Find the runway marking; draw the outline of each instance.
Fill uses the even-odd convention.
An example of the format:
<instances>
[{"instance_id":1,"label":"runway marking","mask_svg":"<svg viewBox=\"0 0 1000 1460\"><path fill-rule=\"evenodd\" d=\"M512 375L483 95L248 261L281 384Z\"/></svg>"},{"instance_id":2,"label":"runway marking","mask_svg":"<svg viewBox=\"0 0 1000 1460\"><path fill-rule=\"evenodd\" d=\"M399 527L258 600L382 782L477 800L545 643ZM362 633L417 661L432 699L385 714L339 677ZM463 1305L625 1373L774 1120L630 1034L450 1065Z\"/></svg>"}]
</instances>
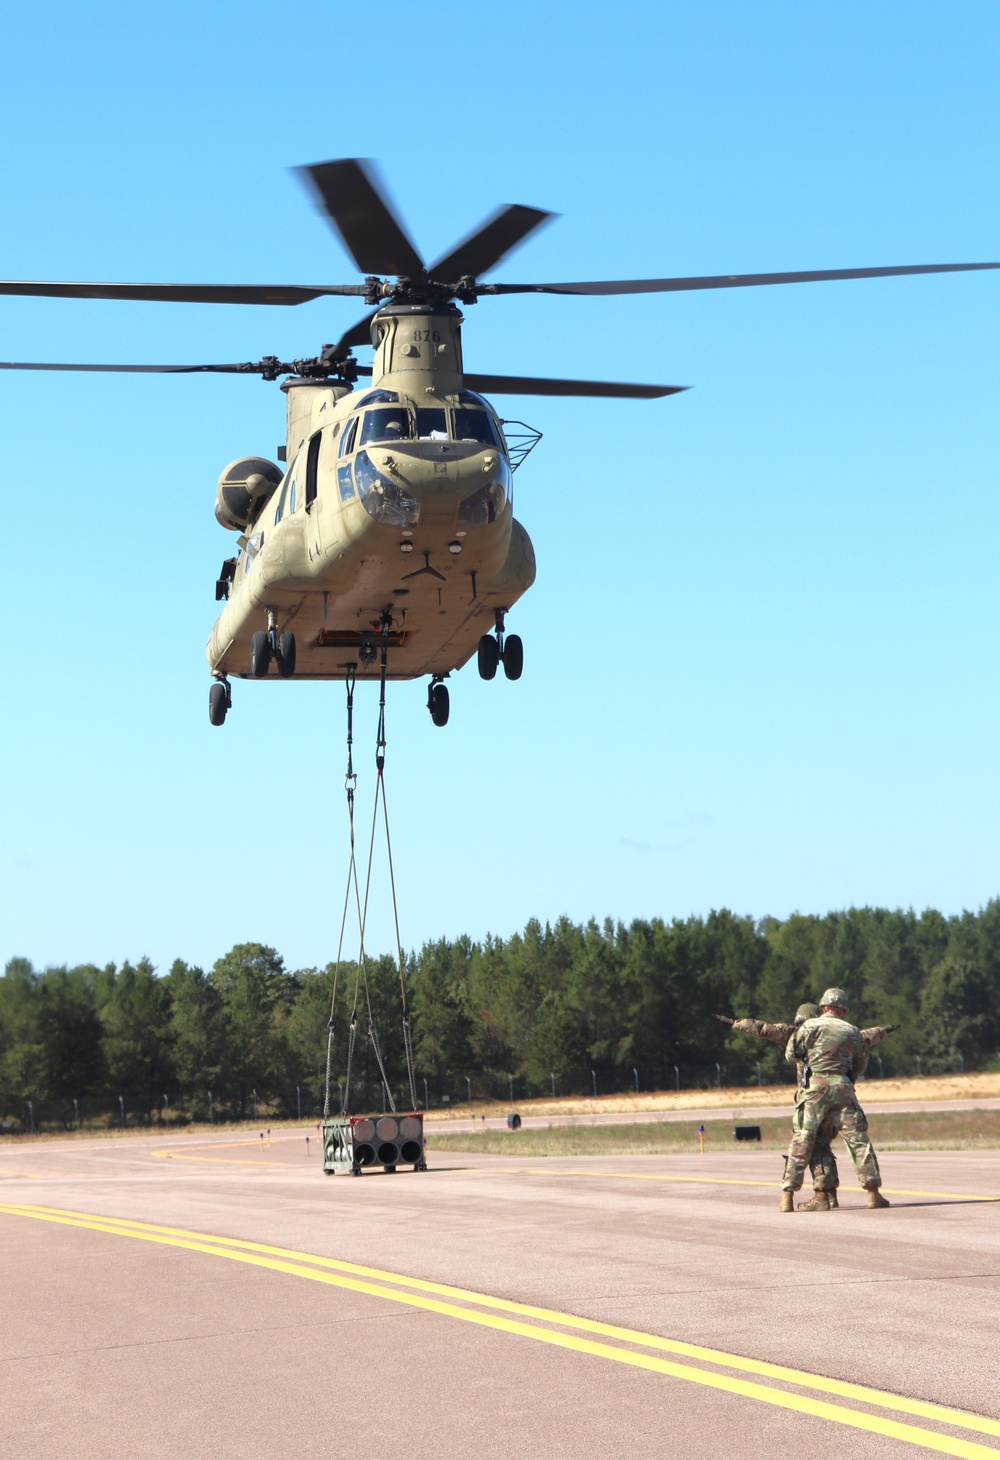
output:
<instances>
[{"instance_id":1,"label":"runway marking","mask_svg":"<svg viewBox=\"0 0 1000 1460\"><path fill-rule=\"evenodd\" d=\"M1000 1422L982 1416L719 1351L445 1285L294 1250L140 1222L54 1208L0 1203L0 1212L204 1253L307 1279L687 1381L970 1460L998 1455L997 1449L801 1394L793 1393L577 1336L587 1332L796 1385L974 1432L1000 1436ZM513 1313L577 1332L563 1332L499 1314ZM441 1300L444 1296L491 1311L485 1312Z\"/></svg>"},{"instance_id":2,"label":"runway marking","mask_svg":"<svg viewBox=\"0 0 1000 1460\"><path fill-rule=\"evenodd\" d=\"M686 1176L652 1173L638 1173L615 1171L600 1171L560 1170L547 1168L522 1168L517 1174L596 1178L607 1177L630 1180L719 1185L761 1187L780 1189L782 1183L757 1180L726 1178L710 1176ZM946 1199L958 1202L999 1202L1000 1197L978 1194L963 1194L951 1192L933 1192L883 1187L885 1193L893 1195L906 1195Z\"/></svg>"}]
</instances>

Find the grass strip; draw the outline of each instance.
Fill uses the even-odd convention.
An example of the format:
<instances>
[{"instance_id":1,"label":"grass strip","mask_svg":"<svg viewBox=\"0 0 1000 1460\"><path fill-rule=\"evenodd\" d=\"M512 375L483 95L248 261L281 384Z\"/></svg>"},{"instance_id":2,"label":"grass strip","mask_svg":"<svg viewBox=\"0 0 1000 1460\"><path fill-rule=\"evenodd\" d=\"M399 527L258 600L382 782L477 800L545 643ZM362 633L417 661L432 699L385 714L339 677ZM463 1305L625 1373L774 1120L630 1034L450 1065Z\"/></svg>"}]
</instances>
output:
<instances>
[{"instance_id":1,"label":"grass strip","mask_svg":"<svg viewBox=\"0 0 1000 1460\"><path fill-rule=\"evenodd\" d=\"M506 1156L634 1155L691 1153L699 1150L699 1122L654 1121L616 1125L585 1125L480 1132L426 1128L429 1151L476 1152ZM1000 1110L965 1111L909 1112L882 1114L869 1117L872 1139L877 1151L1000 1149ZM739 1113L703 1122L706 1151L785 1151L790 1137L791 1104L786 1115L749 1122ZM733 1126L753 1123L761 1127L761 1142L735 1142Z\"/></svg>"}]
</instances>

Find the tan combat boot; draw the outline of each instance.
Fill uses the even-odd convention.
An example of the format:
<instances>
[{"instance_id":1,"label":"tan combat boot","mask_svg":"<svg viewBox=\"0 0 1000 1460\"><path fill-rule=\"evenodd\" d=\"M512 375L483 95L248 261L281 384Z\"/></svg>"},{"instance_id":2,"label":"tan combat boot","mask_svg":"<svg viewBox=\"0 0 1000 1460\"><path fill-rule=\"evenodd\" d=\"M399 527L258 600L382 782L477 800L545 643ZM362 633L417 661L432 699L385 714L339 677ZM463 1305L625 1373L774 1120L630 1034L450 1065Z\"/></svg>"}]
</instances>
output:
<instances>
[{"instance_id":1,"label":"tan combat boot","mask_svg":"<svg viewBox=\"0 0 1000 1460\"><path fill-rule=\"evenodd\" d=\"M800 1202L798 1208L799 1211L817 1212L830 1210L830 1202L828 1192L816 1190L812 1199L806 1202Z\"/></svg>"},{"instance_id":2,"label":"tan combat boot","mask_svg":"<svg viewBox=\"0 0 1000 1460\"><path fill-rule=\"evenodd\" d=\"M779 1211L783 1213L794 1211L794 1194L790 1191L783 1190L781 1196L779 1207Z\"/></svg>"},{"instance_id":3,"label":"tan combat boot","mask_svg":"<svg viewBox=\"0 0 1000 1460\"><path fill-rule=\"evenodd\" d=\"M839 1209L839 1202L836 1189L833 1189L828 1192L829 1203L830 1209Z\"/></svg>"},{"instance_id":4,"label":"tan combat boot","mask_svg":"<svg viewBox=\"0 0 1000 1460\"><path fill-rule=\"evenodd\" d=\"M882 1196L877 1184L867 1184L865 1188L868 1194L868 1208L888 1208L890 1204L887 1199Z\"/></svg>"}]
</instances>

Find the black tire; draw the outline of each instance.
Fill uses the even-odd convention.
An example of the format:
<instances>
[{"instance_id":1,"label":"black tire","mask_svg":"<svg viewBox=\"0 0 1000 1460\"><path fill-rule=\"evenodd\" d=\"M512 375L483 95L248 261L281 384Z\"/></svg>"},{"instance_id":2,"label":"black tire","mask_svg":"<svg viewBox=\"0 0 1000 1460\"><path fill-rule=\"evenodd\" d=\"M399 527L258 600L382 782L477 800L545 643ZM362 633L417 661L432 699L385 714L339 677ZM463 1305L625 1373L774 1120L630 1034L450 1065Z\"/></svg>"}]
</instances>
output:
<instances>
[{"instance_id":1,"label":"black tire","mask_svg":"<svg viewBox=\"0 0 1000 1460\"><path fill-rule=\"evenodd\" d=\"M445 685L440 683L431 687L429 698L429 705L432 721L435 726L442 727L448 723L450 707L449 691Z\"/></svg>"},{"instance_id":2,"label":"black tire","mask_svg":"<svg viewBox=\"0 0 1000 1460\"><path fill-rule=\"evenodd\" d=\"M500 653L499 646L495 637L489 634L485 634L479 639L478 652L478 666L480 677L485 680L492 680L496 674L500 659Z\"/></svg>"},{"instance_id":3,"label":"black tire","mask_svg":"<svg viewBox=\"0 0 1000 1460\"><path fill-rule=\"evenodd\" d=\"M523 670L523 647L521 638L515 634L505 637L504 647L502 657L505 676L510 680L516 680L520 678Z\"/></svg>"},{"instance_id":4,"label":"black tire","mask_svg":"<svg viewBox=\"0 0 1000 1460\"><path fill-rule=\"evenodd\" d=\"M220 726L224 723L228 707L228 698L226 686L217 680L210 686L209 701L209 715L210 723L214 726Z\"/></svg>"},{"instance_id":5,"label":"black tire","mask_svg":"<svg viewBox=\"0 0 1000 1460\"><path fill-rule=\"evenodd\" d=\"M250 664L252 676L258 678L266 676L270 664L271 654L270 644L267 632L259 631L252 634L250 649Z\"/></svg>"},{"instance_id":6,"label":"black tire","mask_svg":"<svg viewBox=\"0 0 1000 1460\"><path fill-rule=\"evenodd\" d=\"M296 659L296 647L294 634L289 631L285 631L278 636L276 650L276 659L279 675L286 678L290 677L295 673Z\"/></svg>"}]
</instances>

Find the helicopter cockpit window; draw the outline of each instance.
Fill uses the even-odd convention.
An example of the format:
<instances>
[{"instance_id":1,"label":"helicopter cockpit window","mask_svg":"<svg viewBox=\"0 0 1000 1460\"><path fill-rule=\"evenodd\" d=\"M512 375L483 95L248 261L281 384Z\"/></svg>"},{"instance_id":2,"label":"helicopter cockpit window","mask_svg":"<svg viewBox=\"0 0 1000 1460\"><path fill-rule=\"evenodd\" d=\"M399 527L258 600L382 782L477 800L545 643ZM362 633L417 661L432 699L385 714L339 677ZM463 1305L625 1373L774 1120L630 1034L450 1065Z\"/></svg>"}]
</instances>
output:
<instances>
[{"instance_id":1,"label":"helicopter cockpit window","mask_svg":"<svg viewBox=\"0 0 1000 1460\"><path fill-rule=\"evenodd\" d=\"M354 416L350 421L346 427L340 441L339 454L341 456L349 455L353 450L355 437L357 431L358 417Z\"/></svg>"},{"instance_id":2,"label":"helicopter cockpit window","mask_svg":"<svg viewBox=\"0 0 1000 1460\"><path fill-rule=\"evenodd\" d=\"M356 403L354 409L359 410L366 407L376 405L395 405L399 403L398 392L382 389L377 389L368 393Z\"/></svg>"},{"instance_id":3,"label":"helicopter cockpit window","mask_svg":"<svg viewBox=\"0 0 1000 1460\"><path fill-rule=\"evenodd\" d=\"M367 513L377 521L389 526L412 527L417 525L420 513L420 503L377 470L365 451L361 451L355 460L355 474L359 495Z\"/></svg>"},{"instance_id":4,"label":"helicopter cockpit window","mask_svg":"<svg viewBox=\"0 0 1000 1460\"><path fill-rule=\"evenodd\" d=\"M417 407L415 412L416 424L416 437L420 440L448 440L447 415L445 409Z\"/></svg>"},{"instance_id":5,"label":"helicopter cockpit window","mask_svg":"<svg viewBox=\"0 0 1000 1460\"><path fill-rule=\"evenodd\" d=\"M289 484L287 476L282 486L275 511L274 520L275 526L280 522L284 514L285 507Z\"/></svg>"},{"instance_id":6,"label":"helicopter cockpit window","mask_svg":"<svg viewBox=\"0 0 1000 1460\"><path fill-rule=\"evenodd\" d=\"M501 460L491 481L459 503L457 515L457 527L477 527L495 523L503 511L510 493L510 472L505 461Z\"/></svg>"},{"instance_id":7,"label":"helicopter cockpit window","mask_svg":"<svg viewBox=\"0 0 1000 1460\"><path fill-rule=\"evenodd\" d=\"M370 443L385 444L411 439L409 411L404 407L378 409L368 411L365 415L359 444L363 446Z\"/></svg>"},{"instance_id":8,"label":"helicopter cockpit window","mask_svg":"<svg viewBox=\"0 0 1000 1460\"><path fill-rule=\"evenodd\" d=\"M491 417L484 410L459 407L454 412L455 439L459 441L471 441L491 446L501 447Z\"/></svg>"}]
</instances>

